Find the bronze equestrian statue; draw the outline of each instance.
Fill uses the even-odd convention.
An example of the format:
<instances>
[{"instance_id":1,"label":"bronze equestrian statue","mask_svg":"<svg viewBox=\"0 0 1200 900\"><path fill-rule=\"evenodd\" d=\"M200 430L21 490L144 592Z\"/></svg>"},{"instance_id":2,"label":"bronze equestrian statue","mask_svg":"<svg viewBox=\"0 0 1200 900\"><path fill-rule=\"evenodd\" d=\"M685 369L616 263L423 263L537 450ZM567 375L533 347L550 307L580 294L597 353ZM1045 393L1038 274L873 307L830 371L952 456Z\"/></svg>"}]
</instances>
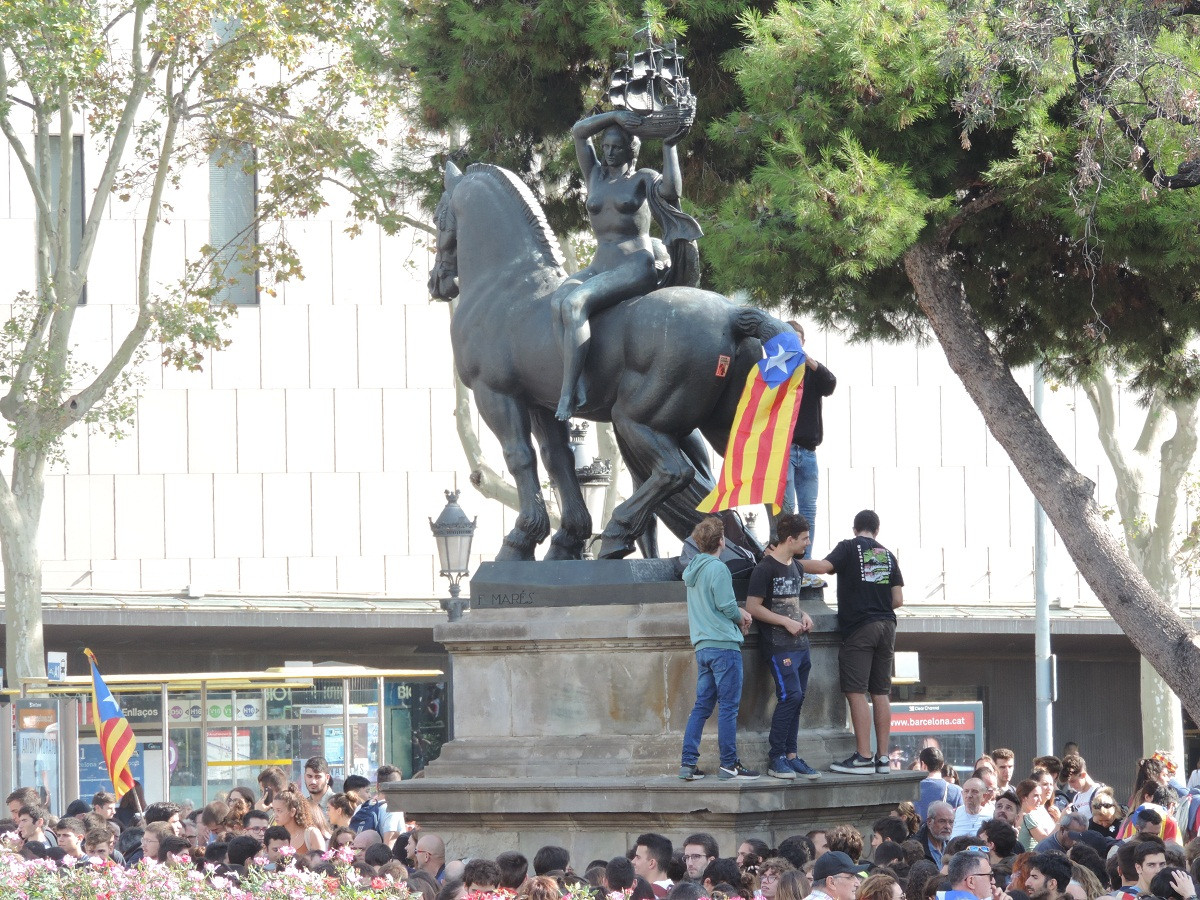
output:
<instances>
[{"instance_id":1,"label":"bronze equestrian statue","mask_svg":"<svg viewBox=\"0 0 1200 900\"><path fill-rule=\"evenodd\" d=\"M451 327L455 364L462 381L473 390L480 413L503 446L507 468L516 481L521 509L497 559L529 560L550 531L531 438L532 432L562 503L561 528L554 536L545 559L577 559L593 533L576 475L565 422L572 416L611 423L636 489L615 511L602 536L599 557L627 556L642 537L653 553L652 524L656 515L682 540L702 517L695 508L714 486L705 441L723 450L749 369L762 357L761 343L790 327L758 309L736 306L720 295L697 289L699 225L680 209L681 177L676 145L694 122L695 100L675 45L659 47L646 29L647 47L617 66L607 98L618 109L584 118L573 127L576 153L588 191L586 206L598 244L591 265L567 278L557 242L530 190L511 173L495 166L473 165L464 176L451 162L445 170L445 190L436 210L437 256L429 283L432 297L447 300L459 296ZM664 141L663 174L635 167L640 136ZM741 534L743 544L758 552L757 542L729 520L726 530ZM649 236L652 218L663 228L662 242ZM601 134L599 155L591 142Z\"/></svg>"},{"instance_id":2,"label":"bronze equestrian statue","mask_svg":"<svg viewBox=\"0 0 1200 900\"><path fill-rule=\"evenodd\" d=\"M567 278L558 244L533 194L513 173L478 163L462 174L452 163L446 166L443 194L435 211L437 254L429 285L433 298L458 301L451 327L455 364L462 381L472 389L481 416L503 444L506 467L516 481L521 509L497 559L530 559L550 531L531 435L536 436L547 471L557 486L562 505L561 529L555 533L545 559L578 559L592 532L590 519L576 478L566 423L554 416L564 387L553 297ZM621 452L636 484L634 493L617 507L601 538L600 558L628 556L655 516L682 539L702 516L694 509L714 485L701 435L723 452L746 376L761 357L761 343L789 327L757 308L738 306L714 292L678 286L653 290L595 312L584 370L587 393L575 415L595 421L612 421Z\"/></svg>"}]
</instances>

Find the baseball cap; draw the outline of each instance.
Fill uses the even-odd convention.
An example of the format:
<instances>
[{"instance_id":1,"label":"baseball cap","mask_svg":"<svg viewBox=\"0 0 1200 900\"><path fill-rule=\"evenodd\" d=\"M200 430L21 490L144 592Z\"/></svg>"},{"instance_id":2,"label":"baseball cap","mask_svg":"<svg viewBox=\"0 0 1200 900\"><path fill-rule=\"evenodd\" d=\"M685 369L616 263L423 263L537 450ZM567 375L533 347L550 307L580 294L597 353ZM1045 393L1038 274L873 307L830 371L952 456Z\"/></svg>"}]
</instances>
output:
<instances>
[{"instance_id":1,"label":"baseball cap","mask_svg":"<svg viewBox=\"0 0 1200 900\"><path fill-rule=\"evenodd\" d=\"M869 866L865 865L856 865L846 853L839 851L828 851L815 861L812 872L814 883L820 882L828 877L843 874L859 874L868 870Z\"/></svg>"}]
</instances>

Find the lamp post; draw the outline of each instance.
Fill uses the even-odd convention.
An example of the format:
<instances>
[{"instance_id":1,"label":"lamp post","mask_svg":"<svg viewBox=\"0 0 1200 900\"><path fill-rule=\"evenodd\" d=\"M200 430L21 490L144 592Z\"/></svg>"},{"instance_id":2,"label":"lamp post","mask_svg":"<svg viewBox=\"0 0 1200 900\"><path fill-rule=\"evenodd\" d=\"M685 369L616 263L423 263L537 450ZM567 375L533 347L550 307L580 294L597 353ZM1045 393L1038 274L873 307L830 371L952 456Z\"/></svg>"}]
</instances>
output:
<instances>
[{"instance_id":1,"label":"lamp post","mask_svg":"<svg viewBox=\"0 0 1200 900\"><path fill-rule=\"evenodd\" d=\"M612 464L609 460L593 457L590 463L586 462L585 442L590 423L585 420L572 420L569 432L569 443L576 462L575 472L583 497L585 505L591 518L593 528L592 541L599 534L599 530L604 524L603 519L604 503L608 487L612 479ZM584 549L583 557L587 559L592 558L590 544Z\"/></svg>"},{"instance_id":2,"label":"lamp post","mask_svg":"<svg viewBox=\"0 0 1200 900\"><path fill-rule=\"evenodd\" d=\"M450 581L450 597L439 602L448 615L449 621L453 622L461 619L464 609L469 607L469 599L460 598L460 581L469 573L470 549L477 520L469 520L458 504L459 491L445 491L447 503L437 520L430 520L430 526L436 542L441 575Z\"/></svg>"}]
</instances>

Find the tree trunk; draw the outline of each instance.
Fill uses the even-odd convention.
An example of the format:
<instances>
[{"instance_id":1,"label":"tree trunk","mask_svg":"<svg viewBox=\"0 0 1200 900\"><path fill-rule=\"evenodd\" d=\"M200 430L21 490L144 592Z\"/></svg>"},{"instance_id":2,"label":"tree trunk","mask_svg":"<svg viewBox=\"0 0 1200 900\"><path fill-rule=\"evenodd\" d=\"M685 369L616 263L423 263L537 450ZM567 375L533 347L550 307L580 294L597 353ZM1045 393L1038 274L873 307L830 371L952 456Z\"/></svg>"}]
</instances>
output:
<instances>
[{"instance_id":1,"label":"tree trunk","mask_svg":"<svg viewBox=\"0 0 1200 900\"><path fill-rule=\"evenodd\" d=\"M10 688L19 690L21 679L46 676L46 663L42 616L42 577L38 543L38 534L44 489L44 464L37 454L18 451L14 454L12 490L3 497L3 511L0 515L0 548L5 574L6 680Z\"/></svg>"},{"instance_id":2,"label":"tree trunk","mask_svg":"<svg viewBox=\"0 0 1200 900\"><path fill-rule=\"evenodd\" d=\"M1194 720L1200 713L1200 650L1195 633L1148 582L1107 527L1093 495L1095 486L1074 468L1051 437L980 324L966 298L961 279L944 247L925 242L916 244L905 254L904 265L921 309L942 346L949 363L982 414L986 424L1046 512L1083 577L1136 648L1172 688Z\"/></svg>"}]
</instances>

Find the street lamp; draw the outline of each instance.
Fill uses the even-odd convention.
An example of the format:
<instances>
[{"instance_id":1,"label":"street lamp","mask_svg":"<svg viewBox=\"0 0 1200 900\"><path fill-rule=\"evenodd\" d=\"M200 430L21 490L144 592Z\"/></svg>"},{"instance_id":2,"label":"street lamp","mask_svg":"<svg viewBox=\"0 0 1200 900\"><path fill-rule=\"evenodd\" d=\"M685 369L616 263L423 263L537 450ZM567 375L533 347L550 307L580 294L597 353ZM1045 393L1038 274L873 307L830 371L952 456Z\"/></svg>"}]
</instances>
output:
<instances>
[{"instance_id":1,"label":"street lamp","mask_svg":"<svg viewBox=\"0 0 1200 900\"><path fill-rule=\"evenodd\" d=\"M469 520L458 504L459 491L445 491L447 503L437 520L430 520L430 526L436 542L441 575L450 581L450 598L441 600L440 605L448 614L449 621L454 622L460 619L465 608L469 608L469 599L460 599L460 581L469 574L470 550L477 520Z\"/></svg>"},{"instance_id":2,"label":"street lamp","mask_svg":"<svg viewBox=\"0 0 1200 900\"><path fill-rule=\"evenodd\" d=\"M569 443L576 462L575 473L583 496L584 502L592 521L593 533L591 537L593 542L603 524L604 503L612 478L612 465L609 460L593 457L590 463L586 462L585 440L590 423L584 420L573 420L569 430ZM589 545L584 551L583 558L591 558L590 540Z\"/></svg>"}]
</instances>

